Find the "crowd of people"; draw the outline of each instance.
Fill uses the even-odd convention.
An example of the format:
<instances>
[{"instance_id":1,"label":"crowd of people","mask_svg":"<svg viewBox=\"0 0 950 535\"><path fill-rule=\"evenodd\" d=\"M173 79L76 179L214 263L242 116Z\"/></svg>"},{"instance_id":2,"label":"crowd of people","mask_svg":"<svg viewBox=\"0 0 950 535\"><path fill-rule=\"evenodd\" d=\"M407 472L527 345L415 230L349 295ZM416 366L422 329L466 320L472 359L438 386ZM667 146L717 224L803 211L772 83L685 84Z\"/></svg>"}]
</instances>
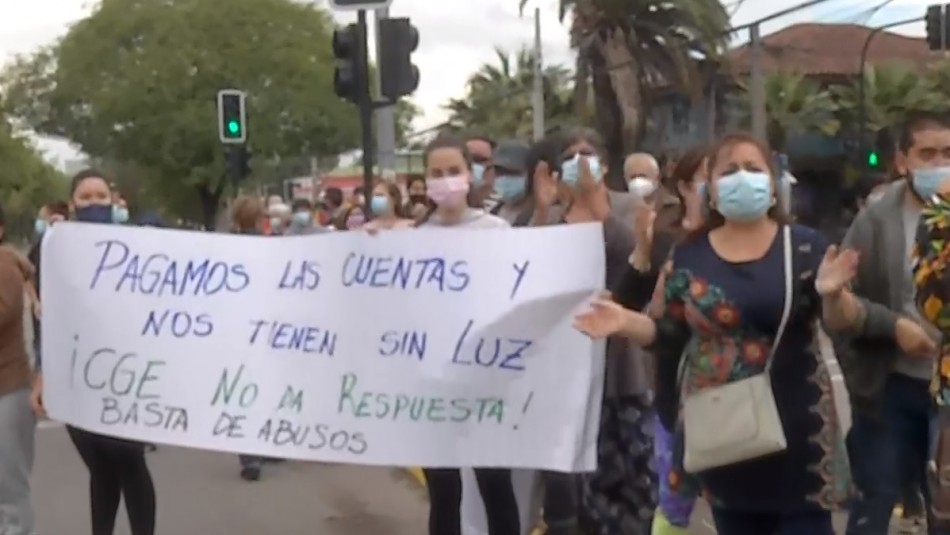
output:
<instances>
[{"instance_id":1,"label":"crowd of people","mask_svg":"<svg viewBox=\"0 0 950 535\"><path fill-rule=\"evenodd\" d=\"M719 535L833 535L832 511L849 510L848 535L886 535L895 505L903 504L905 533L949 534L950 482L937 475L950 466L950 426L941 411L950 390L950 353L944 341L950 325L950 281L944 268L950 255L950 119L936 114L908 114L897 144L894 181L867 188L861 209L840 244L792 220L788 190L770 149L756 138L739 133L722 136L714 146L689 149L664 172L651 154L629 154L622 170L626 188L615 191L605 185L608 156L598 134L586 129L554 133L535 143L438 136L424 150L425 175L401 185L379 180L371 191L356 190L348 201L339 189L327 188L316 203L241 196L230 207L230 230L235 233L280 236L350 230L374 233L430 227L500 228L601 222L607 292L574 320L578 331L606 341L606 371L595 472L582 474L542 472L543 502L535 504L550 535L685 535L696 499L707 500ZM23 298L32 299L37 332L43 323L35 286L43 263L36 246L26 260L9 247L0 247L0 534L34 535L29 487L35 419L43 417L42 347L37 347L35 371L28 364L23 339ZM155 534L155 492L146 461L146 445L69 427L69 435L89 470L92 535L112 535L120 498L124 498L134 535ZM36 234L65 219L97 223L126 223L130 214L101 173L89 169L73 178L70 200L42 207ZM526 530L507 466L473 470L490 535L522 535ZM460 535L463 479L457 469L426 467L430 535ZM854 424L847 433L837 415L831 374L814 341L821 329L831 337L846 380ZM241 477L257 481L267 459L241 456ZM161 226L160 220L146 218L140 223Z\"/></svg>"}]
</instances>

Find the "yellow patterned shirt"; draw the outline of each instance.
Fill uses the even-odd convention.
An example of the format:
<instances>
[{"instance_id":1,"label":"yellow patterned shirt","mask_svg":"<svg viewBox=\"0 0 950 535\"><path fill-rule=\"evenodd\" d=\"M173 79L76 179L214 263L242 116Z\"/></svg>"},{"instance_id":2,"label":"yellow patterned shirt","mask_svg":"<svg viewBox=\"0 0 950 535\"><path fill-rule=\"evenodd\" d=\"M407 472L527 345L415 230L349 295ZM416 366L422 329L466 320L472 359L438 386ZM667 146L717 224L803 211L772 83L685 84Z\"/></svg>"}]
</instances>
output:
<instances>
[{"instance_id":1,"label":"yellow patterned shirt","mask_svg":"<svg viewBox=\"0 0 950 535\"><path fill-rule=\"evenodd\" d=\"M947 268L950 260L950 196L937 195L923 209L917 233L913 256L913 270L917 304L924 318L940 330L942 340L938 365L931 384L931 389L937 405L950 405L950 323L950 272Z\"/></svg>"}]
</instances>

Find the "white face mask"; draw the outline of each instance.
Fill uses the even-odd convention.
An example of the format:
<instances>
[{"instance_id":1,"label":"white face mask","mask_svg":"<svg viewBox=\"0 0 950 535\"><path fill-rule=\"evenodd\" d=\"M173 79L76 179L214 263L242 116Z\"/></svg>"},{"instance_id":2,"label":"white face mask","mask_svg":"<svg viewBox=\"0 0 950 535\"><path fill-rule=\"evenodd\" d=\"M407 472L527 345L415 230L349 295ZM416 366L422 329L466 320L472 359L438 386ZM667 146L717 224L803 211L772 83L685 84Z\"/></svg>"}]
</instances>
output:
<instances>
[{"instance_id":1,"label":"white face mask","mask_svg":"<svg viewBox=\"0 0 950 535\"><path fill-rule=\"evenodd\" d=\"M628 181L628 191L641 199L646 198L653 194L657 189L657 185L651 180L642 176L636 176Z\"/></svg>"}]
</instances>

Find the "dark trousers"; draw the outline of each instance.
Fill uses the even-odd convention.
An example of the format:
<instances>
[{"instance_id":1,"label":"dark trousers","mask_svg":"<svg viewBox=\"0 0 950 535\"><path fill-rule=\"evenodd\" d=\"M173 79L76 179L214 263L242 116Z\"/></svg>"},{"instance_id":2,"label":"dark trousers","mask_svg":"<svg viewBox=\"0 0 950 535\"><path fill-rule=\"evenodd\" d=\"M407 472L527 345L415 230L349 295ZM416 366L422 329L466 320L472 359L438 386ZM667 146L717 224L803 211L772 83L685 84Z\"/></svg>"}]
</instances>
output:
<instances>
[{"instance_id":1,"label":"dark trousers","mask_svg":"<svg viewBox=\"0 0 950 535\"><path fill-rule=\"evenodd\" d=\"M578 489L579 481L576 474L544 471L541 475L544 488L543 517L547 528L546 535L576 535L578 527Z\"/></svg>"},{"instance_id":2,"label":"dark trousers","mask_svg":"<svg viewBox=\"0 0 950 535\"><path fill-rule=\"evenodd\" d=\"M892 374L885 387L883 409L878 419L855 413L847 441L853 480L858 492L848 519L847 535L886 535L894 506L903 496L908 480L919 487L925 476L929 441L929 429L932 405L928 381L915 379L898 374Z\"/></svg>"},{"instance_id":3,"label":"dark trousers","mask_svg":"<svg viewBox=\"0 0 950 535\"><path fill-rule=\"evenodd\" d=\"M474 470L480 494L485 506L489 535L521 535L520 517L511 479L511 470L504 468L478 468ZM461 516L460 511L462 492L461 476L458 469L434 468L423 468L430 499L429 526L429 535L461 535Z\"/></svg>"},{"instance_id":4,"label":"dark trousers","mask_svg":"<svg viewBox=\"0 0 950 535\"><path fill-rule=\"evenodd\" d=\"M791 514L769 513L753 513L713 508L713 517L717 535L835 535L832 523L831 513L826 511L807 512Z\"/></svg>"}]
</instances>

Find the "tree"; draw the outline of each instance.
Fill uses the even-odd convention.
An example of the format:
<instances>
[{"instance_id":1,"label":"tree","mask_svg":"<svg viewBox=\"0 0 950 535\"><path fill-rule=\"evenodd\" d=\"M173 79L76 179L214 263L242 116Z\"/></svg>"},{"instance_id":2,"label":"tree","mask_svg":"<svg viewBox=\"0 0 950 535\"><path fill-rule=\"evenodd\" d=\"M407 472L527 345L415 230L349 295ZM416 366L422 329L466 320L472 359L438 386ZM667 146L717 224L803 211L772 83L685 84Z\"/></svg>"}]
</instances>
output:
<instances>
[{"instance_id":1,"label":"tree","mask_svg":"<svg viewBox=\"0 0 950 535\"><path fill-rule=\"evenodd\" d=\"M65 199L68 187L65 177L44 161L25 136L17 135L3 114L0 105L0 186L0 204L6 216L5 232L8 237L21 238L32 238L33 220L39 207L48 202Z\"/></svg>"},{"instance_id":2,"label":"tree","mask_svg":"<svg viewBox=\"0 0 950 535\"><path fill-rule=\"evenodd\" d=\"M597 127L605 137L612 173L608 179L618 186L622 184L621 168L624 155L636 147L644 122L644 110L651 88L659 86L678 88L698 102L703 88L708 84L694 56L714 60L728 43L729 15L720 0L559 0L560 19L571 16L570 34L572 47L577 51L574 103L587 103L586 90L592 90ZM520 8L524 8L528 0L520 0Z\"/></svg>"},{"instance_id":3,"label":"tree","mask_svg":"<svg viewBox=\"0 0 950 535\"><path fill-rule=\"evenodd\" d=\"M355 110L332 93L331 17L324 10L289 0L163 0L103 0L93 14L75 24L61 41L15 63L6 73L5 85L16 116L39 132L62 136L75 142L90 156L131 163L145 170L146 190L155 194L170 211L187 218L199 214L207 226L213 223L228 181L224 179L224 153L217 137L215 94L222 88L240 88L248 92L250 146L256 162L287 156L334 155L358 145L358 124Z\"/></svg>"},{"instance_id":4,"label":"tree","mask_svg":"<svg viewBox=\"0 0 950 535\"><path fill-rule=\"evenodd\" d=\"M765 79L765 95L768 141L774 150L784 151L789 133L820 132L827 135L834 135L838 132L840 124L835 115L837 107L831 91L823 89L816 83L799 74L781 72L768 75ZM743 123L748 127L751 123L751 102L746 84L742 84L743 91L740 95L739 105Z\"/></svg>"},{"instance_id":5,"label":"tree","mask_svg":"<svg viewBox=\"0 0 950 535\"><path fill-rule=\"evenodd\" d=\"M845 85L833 86L842 123L855 125L852 135L863 136L876 133L900 123L909 111L939 109L942 103L936 92L931 80L910 69L898 66L887 65L866 68L864 80L864 102L865 132L857 132L859 121L861 92L858 81Z\"/></svg>"},{"instance_id":6,"label":"tree","mask_svg":"<svg viewBox=\"0 0 950 535\"><path fill-rule=\"evenodd\" d=\"M452 100L444 107L451 113L448 122L453 130L474 130L482 134L499 138L514 137L531 138L533 119L532 97L534 80L534 57L530 50L523 48L513 55L496 48L497 63L482 65L468 80L466 97ZM572 110L570 82L570 72L561 66L547 66L542 72L545 119L545 126L554 126L572 121Z\"/></svg>"}]
</instances>

